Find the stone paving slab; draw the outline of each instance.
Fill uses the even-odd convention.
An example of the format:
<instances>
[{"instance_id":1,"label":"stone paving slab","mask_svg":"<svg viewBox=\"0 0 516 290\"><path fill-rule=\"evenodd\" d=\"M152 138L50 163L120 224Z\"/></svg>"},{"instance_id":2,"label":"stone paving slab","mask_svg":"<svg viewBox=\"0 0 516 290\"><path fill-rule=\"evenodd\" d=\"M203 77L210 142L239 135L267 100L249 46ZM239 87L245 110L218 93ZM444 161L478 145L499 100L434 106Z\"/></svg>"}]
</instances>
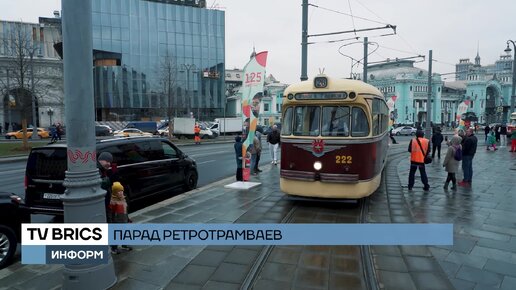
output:
<instances>
[{"instance_id":1,"label":"stone paving slab","mask_svg":"<svg viewBox=\"0 0 516 290\"><path fill-rule=\"evenodd\" d=\"M511 175L508 170L516 165L516 154L508 152L507 148L501 148L497 151L486 151L480 139L476 155L473 160L473 184L471 188L459 187L457 191L447 191L441 188L446 178L446 174L441 165L442 160L434 159L434 163L426 166L431 190L427 194L417 187L422 185L417 174L415 190L411 192L405 189L408 178L409 161L405 160L400 160L397 170L403 194L416 222L433 222L454 223L454 245L429 247L431 253L456 289L515 289L516 265L516 214L514 210L516 206L515 192L513 184L506 182ZM462 180L462 169L457 174L457 180Z\"/></svg>"}]
</instances>

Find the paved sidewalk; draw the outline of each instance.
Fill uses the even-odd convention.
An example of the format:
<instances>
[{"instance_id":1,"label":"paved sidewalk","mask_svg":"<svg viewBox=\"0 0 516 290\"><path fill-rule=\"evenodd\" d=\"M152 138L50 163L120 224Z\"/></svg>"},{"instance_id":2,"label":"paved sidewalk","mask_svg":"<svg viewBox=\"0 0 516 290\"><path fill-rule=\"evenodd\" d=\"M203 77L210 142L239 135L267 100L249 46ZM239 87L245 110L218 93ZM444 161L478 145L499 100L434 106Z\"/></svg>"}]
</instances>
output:
<instances>
[{"instance_id":1,"label":"paved sidewalk","mask_svg":"<svg viewBox=\"0 0 516 290\"><path fill-rule=\"evenodd\" d=\"M458 187L456 192L442 189L447 175L442 166L445 153L426 168L431 189L427 194L422 189L422 184L417 173L415 189L411 192L407 189L409 166L408 153L398 160L397 174L403 187L402 194L414 222L431 223L454 223L454 246L428 247L431 253L456 289L516 289L516 193L514 181L516 177L516 153L508 152L507 146L495 151L487 151L480 135L477 152L473 160L473 184L471 188ZM462 181L462 172L460 168L456 178ZM443 145L444 153L448 146ZM411 263L405 259L406 264Z\"/></svg>"}]
</instances>

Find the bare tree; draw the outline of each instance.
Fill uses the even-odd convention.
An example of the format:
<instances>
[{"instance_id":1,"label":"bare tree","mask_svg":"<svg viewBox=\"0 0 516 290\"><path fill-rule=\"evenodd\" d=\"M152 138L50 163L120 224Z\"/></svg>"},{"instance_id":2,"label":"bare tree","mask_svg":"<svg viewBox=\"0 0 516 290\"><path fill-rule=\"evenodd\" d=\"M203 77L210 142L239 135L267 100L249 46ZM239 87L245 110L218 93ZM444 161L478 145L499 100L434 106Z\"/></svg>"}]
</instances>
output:
<instances>
[{"instance_id":1,"label":"bare tree","mask_svg":"<svg viewBox=\"0 0 516 290\"><path fill-rule=\"evenodd\" d=\"M60 87L56 84L63 81L58 77L54 78L45 77L53 74L48 74L49 67L42 65L35 65L35 62L42 62L39 60L35 61L34 57L37 57L40 46L37 40L37 36L38 30L34 27L25 24L21 23L12 23L10 31L2 38L1 44L7 49L5 61L7 70L9 70L9 88L7 79L0 79L0 85L3 89L3 91L8 92L16 98L16 105L14 109L21 113L22 119L29 120L36 128L37 120L32 120L33 98L35 102L41 105L43 103L42 98L51 88ZM55 100L45 100L50 103L63 103L63 97L59 96L54 96ZM35 116L37 119L37 111Z\"/></svg>"},{"instance_id":2,"label":"bare tree","mask_svg":"<svg viewBox=\"0 0 516 290\"><path fill-rule=\"evenodd\" d=\"M172 120L173 122L173 114L175 109L174 104L176 103L177 83L177 75L178 69L176 59L167 52L160 64L160 70L159 74L160 78L160 82L162 86L162 94L166 99L166 113L168 121L169 133L169 139L173 138L172 137L173 127Z\"/></svg>"}]
</instances>

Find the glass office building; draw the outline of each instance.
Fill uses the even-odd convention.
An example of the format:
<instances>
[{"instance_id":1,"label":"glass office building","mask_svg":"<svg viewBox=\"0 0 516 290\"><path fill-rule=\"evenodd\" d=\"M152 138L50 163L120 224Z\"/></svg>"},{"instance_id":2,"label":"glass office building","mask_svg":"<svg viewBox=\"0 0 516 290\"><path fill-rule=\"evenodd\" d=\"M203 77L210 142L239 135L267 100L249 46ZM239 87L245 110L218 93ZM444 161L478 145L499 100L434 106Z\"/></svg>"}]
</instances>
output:
<instances>
[{"instance_id":1,"label":"glass office building","mask_svg":"<svg viewBox=\"0 0 516 290\"><path fill-rule=\"evenodd\" d=\"M222 116L225 94L224 85L225 39L225 16L223 11L205 9L205 1L193 0L152 0L93 0L93 25L94 73L96 118L101 121L155 120L164 119L167 115L167 111L172 111L174 116L188 116L192 115L198 119L210 119L214 116Z\"/></svg>"}]
</instances>

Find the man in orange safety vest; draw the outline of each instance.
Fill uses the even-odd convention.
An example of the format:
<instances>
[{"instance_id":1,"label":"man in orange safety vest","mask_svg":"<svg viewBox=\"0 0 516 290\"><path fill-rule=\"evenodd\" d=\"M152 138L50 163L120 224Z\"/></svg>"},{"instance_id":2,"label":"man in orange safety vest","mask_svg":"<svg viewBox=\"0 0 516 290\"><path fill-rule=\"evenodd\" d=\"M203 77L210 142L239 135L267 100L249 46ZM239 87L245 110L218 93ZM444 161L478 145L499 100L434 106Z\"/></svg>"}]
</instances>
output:
<instances>
[{"instance_id":1,"label":"man in orange safety vest","mask_svg":"<svg viewBox=\"0 0 516 290\"><path fill-rule=\"evenodd\" d=\"M411 154L410 162L411 160L410 168L408 184L408 189L412 190L415 180L415 171L419 168L422 183L424 184L424 191L429 191L430 187L428 183L428 178L426 173L425 164L425 156L427 156L429 152L429 140L424 137L424 133L421 129L416 132L416 137L410 141L409 145L408 150Z\"/></svg>"}]
</instances>

